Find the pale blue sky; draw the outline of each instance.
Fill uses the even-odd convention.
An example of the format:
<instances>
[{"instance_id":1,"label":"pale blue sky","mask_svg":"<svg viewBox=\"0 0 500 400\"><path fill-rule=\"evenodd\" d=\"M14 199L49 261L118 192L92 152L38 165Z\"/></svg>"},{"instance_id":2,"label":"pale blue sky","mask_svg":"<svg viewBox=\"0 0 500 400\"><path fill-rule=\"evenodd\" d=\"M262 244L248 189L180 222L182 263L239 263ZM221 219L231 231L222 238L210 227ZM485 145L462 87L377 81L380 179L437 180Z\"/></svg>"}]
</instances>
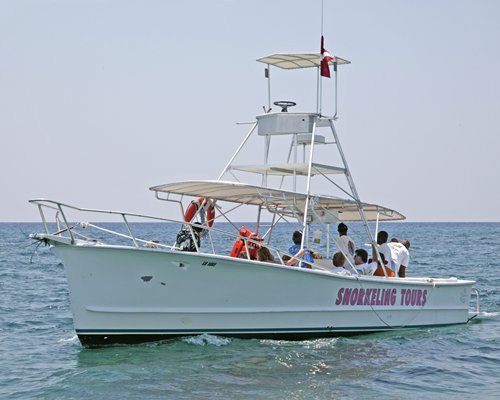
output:
<instances>
[{"instance_id":1,"label":"pale blue sky","mask_svg":"<svg viewBox=\"0 0 500 400\"><path fill-rule=\"evenodd\" d=\"M2 190L0 221L38 221L38 212L26 200L43 197L87 207L161 214L165 206L148 191L149 186L185 179L215 179L247 131L234 123L253 119L268 101L262 65L254 60L273 53L319 51L321 1L271 0L233 1L186 1L0 0L0 179ZM411 221L500 221L500 130L498 120L500 101L500 1L350 1L325 1L325 48L353 62L342 69L339 85L340 117L337 126L360 196L365 200L400 210ZM303 84L295 94L286 84L276 84L274 100L285 98L299 102L298 110L314 111ZM193 165L184 151L191 149L206 160Z\"/></svg>"}]
</instances>

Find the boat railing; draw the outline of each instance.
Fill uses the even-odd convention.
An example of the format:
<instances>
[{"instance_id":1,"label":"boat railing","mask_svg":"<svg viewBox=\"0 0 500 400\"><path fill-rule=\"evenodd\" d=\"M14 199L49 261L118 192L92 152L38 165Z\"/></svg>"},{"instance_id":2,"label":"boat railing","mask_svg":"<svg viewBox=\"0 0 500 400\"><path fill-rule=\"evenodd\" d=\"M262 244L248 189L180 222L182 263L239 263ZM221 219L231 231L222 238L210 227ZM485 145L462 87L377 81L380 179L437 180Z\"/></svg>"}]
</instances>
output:
<instances>
[{"instance_id":1,"label":"boat railing","mask_svg":"<svg viewBox=\"0 0 500 400\"><path fill-rule=\"evenodd\" d=\"M37 205L44 227L46 233L51 234L45 212L49 210L55 211L55 221L58 231L53 233L55 235L60 235L66 232L69 234L72 243L75 243L75 239L74 228L78 225L83 228L90 227L125 238L129 239L133 242L135 247L139 247L139 243L144 241L137 238L133 233L127 217L133 217L166 222L179 222L160 217L134 213L108 210L93 209L78 207L52 200L44 199L31 199L30 203ZM126 227L129 235L124 235L118 232L106 229L90 223L85 222L81 222L75 225L70 226L64 209L68 209L84 213L106 214L111 215L121 216L122 220Z\"/></svg>"},{"instance_id":2,"label":"boat railing","mask_svg":"<svg viewBox=\"0 0 500 400\"><path fill-rule=\"evenodd\" d=\"M148 240L135 236L129 218L139 218L150 221L172 223L187 227L195 243L194 231L193 227L199 226L197 222L189 223L184 221L142 214L118 211L93 209L74 206L49 199L34 199L28 201L37 206L47 235L69 237L72 244L79 244L84 243L100 245L108 244L82 233L78 228L91 228L110 235L130 241L137 248L143 247L151 249L161 249L169 251L177 251L181 249L175 245L163 243L157 240ZM196 245L198 253L229 256L229 251L216 251L211 235L218 234L228 239L228 243L232 245L236 240L243 240L246 249L246 259L251 260L249 244L267 247L273 255L277 256L276 263L286 265L283 256L296 259L293 255L264 242L258 237L256 241L250 237L245 237L238 234L217 228L213 227L204 227L210 238L211 252L203 251ZM70 223L66 211L70 210L85 213L105 214L119 216L126 228L127 234L88 222L76 222ZM424 283L447 284L454 280L458 278L417 278L409 277L404 280L408 283ZM312 269L322 271L332 271L318 263L310 263L302 259L299 263L305 263ZM57 231L51 232L47 217L49 212L53 212ZM479 310L479 295L477 291L477 305L475 309ZM33 238L40 240L39 235L34 235ZM80 243L78 239L84 239Z\"/></svg>"},{"instance_id":3,"label":"boat railing","mask_svg":"<svg viewBox=\"0 0 500 400\"><path fill-rule=\"evenodd\" d=\"M133 232L129 219L132 218L138 218L150 221L172 223L179 224L188 227L193 240L196 244L196 240L192 227L198 224L178 220L142 214L119 211L104 210L79 207L47 199L33 199L28 201L37 206L44 226L45 233L49 235L59 236L68 235L72 244L76 244L79 239L96 243L97 241L89 236L83 234L76 229L79 228L92 228L110 235L132 241L134 247L138 248L142 246L149 248L161 248L169 250L180 250L174 245L169 245L156 240L147 240L137 237ZM121 233L115 230L103 227L90 222L84 222L70 223L66 211L70 210L81 213L88 213L112 215L120 217L127 230L128 234ZM251 259L249 249L249 243L257 246L262 245L262 241L243 236L213 227L204 227L210 236L215 233L228 237L231 244L236 240L243 240L246 248L246 258ZM278 257L278 262L284 265L283 255L293 258L292 255L266 243L265 245L272 253ZM49 229L48 213L53 212L57 231L53 232ZM211 254L218 254L213 244L213 240L210 239L211 249ZM310 264L311 268L323 270L323 268ZM201 252L197 245L196 245L198 252Z\"/></svg>"}]
</instances>

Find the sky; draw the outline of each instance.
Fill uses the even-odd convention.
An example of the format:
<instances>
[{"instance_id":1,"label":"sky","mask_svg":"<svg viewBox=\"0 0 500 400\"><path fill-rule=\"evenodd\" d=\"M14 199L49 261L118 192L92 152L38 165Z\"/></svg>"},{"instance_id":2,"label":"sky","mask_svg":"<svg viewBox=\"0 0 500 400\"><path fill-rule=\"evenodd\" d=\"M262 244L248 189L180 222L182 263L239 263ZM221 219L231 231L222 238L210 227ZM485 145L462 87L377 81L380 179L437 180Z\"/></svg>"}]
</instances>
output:
<instances>
[{"instance_id":1,"label":"sky","mask_svg":"<svg viewBox=\"0 0 500 400\"><path fill-rule=\"evenodd\" d=\"M321 33L321 1L285 0L100 1L96 0L0 0L0 182L2 190L0 222L39 221L38 210L27 201L34 198L47 198L83 207L120 210L163 215L165 202L156 201L149 187L169 182L196 179L216 179L247 132L235 123L253 120L267 103L267 83L257 58L276 53L318 51ZM500 221L500 130L498 120L500 106L500 2L493 0L324 1L323 31L326 50L353 63L339 70L339 119L336 125L361 200L400 210L411 222L479 221ZM284 99L298 101L297 111L315 111L309 92L315 91L315 80L299 73L290 80L283 79L273 87L273 101Z\"/></svg>"}]
</instances>

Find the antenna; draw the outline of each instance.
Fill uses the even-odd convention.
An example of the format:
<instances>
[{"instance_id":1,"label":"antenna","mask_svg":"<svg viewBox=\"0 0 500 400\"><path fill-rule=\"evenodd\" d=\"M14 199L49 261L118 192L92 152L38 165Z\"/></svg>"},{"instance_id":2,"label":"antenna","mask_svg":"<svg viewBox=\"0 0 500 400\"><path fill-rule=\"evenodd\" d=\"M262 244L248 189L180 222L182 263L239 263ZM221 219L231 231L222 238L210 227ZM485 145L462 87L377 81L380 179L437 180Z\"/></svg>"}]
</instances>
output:
<instances>
[{"instance_id":1,"label":"antenna","mask_svg":"<svg viewBox=\"0 0 500 400\"><path fill-rule=\"evenodd\" d=\"M321 5L321 63L318 69L318 80L321 82L318 82L318 111L321 116L322 112L322 81L321 77L324 76L330 78L329 65L330 60L334 61L333 62L333 66L335 77L334 88L334 92L335 112L333 117L334 121L338 119L337 115L338 113L338 78L337 69L338 61L336 55L331 55L325 50L324 45L324 0L322 0ZM326 62L326 66L323 65L324 61L323 60L327 57L328 59ZM324 71L323 68L328 68L328 71Z\"/></svg>"}]
</instances>

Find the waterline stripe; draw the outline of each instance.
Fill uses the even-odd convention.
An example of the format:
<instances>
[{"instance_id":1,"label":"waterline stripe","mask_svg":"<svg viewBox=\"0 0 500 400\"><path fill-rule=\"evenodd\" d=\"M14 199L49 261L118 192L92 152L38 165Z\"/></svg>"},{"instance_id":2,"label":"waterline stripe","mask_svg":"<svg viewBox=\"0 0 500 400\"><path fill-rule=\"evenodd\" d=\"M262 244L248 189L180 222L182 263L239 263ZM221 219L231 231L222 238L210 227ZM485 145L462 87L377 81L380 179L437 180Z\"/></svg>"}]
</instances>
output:
<instances>
[{"instance_id":1,"label":"waterline stripe","mask_svg":"<svg viewBox=\"0 0 500 400\"><path fill-rule=\"evenodd\" d=\"M75 329L77 334L126 334L130 333L137 334L201 334L205 333L210 334L254 333L297 333L320 332L366 332L411 329L417 329L433 327L441 327L461 324L463 323L449 323L447 324L441 324L406 326L398 326L390 327L384 326L362 327L347 327L339 328L329 327L307 328L271 328L249 329L160 329Z\"/></svg>"}]
</instances>

